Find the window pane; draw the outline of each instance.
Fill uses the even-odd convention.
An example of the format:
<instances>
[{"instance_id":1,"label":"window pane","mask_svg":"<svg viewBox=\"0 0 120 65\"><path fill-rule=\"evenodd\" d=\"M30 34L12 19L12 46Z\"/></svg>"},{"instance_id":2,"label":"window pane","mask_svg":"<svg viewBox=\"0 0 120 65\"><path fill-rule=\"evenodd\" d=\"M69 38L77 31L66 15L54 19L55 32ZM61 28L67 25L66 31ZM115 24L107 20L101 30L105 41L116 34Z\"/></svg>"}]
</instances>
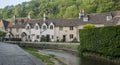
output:
<instances>
[{"instance_id":1,"label":"window pane","mask_svg":"<svg viewBox=\"0 0 120 65\"><path fill-rule=\"evenodd\" d=\"M44 31L46 28L46 26L43 26Z\"/></svg>"},{"instance_id":2,"label":"window pane","mask_svg":"<svg viewBox=\"0 0 120 65\"><path fill-rule=\"evenodd\" d=\"M73 26L70 26L70 30L73 30Z\"/></svg>"},{"instance_id":3,"label":"window pane","mask_svg":"<svg viewBox=\"0 0 120 65\"><path fill-rule=\"evenodd\" d=\"M74 37L73 34L70 34L70 39Z\"/></svg>"},{"instance_id":4,"label":"window pane","mask_svg":"<svg viewBox=\"0 0 120 65\"><path fill-rule=\"evenodd\" d=\"M35 29L38 30L38 26L36 26Z\"/></svg>"},{"instance_id":5,"label":"window pane","mask_svg":"<svg viewBox=\"0 0 120 65\"><path fill-rule=\"evenodd\" d=\"M53 29L53 26L51 24L50 29Z\"/></svg>"}]
</instances>

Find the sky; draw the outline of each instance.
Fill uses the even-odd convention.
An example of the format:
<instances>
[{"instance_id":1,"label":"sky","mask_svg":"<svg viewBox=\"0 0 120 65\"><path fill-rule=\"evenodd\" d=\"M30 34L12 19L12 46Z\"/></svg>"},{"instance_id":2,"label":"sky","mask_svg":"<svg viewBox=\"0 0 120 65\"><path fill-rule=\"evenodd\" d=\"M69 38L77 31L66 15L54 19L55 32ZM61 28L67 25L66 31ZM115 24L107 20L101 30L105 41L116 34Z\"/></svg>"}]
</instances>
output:
<instances>
[{"instance_id":1,"label":"sky","mask_svg":"<svg viewBox=\"0 0 120 65\"><path fill-rule=\"evenodd\" d=\"M27 2L31 0L0 0L0 8L3 8L8 5L15 5L19 4L23 2Z\"/></svg>"}]
</instances>

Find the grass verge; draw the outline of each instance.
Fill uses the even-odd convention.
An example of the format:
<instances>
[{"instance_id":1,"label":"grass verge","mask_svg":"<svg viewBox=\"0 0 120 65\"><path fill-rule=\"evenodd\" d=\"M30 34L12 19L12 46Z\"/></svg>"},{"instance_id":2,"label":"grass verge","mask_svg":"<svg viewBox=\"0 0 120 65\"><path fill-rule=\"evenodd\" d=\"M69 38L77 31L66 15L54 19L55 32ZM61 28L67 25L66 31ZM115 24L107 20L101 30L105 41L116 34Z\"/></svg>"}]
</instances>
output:
<instances>
[{"instance_id":1,"label":"grass verge","mask_svg":"<svg viewBox=\"0 0 120 65\"><path fill-rule=\"evenodd\" d=\"M54 58L54 55L45 55L38 53L37 49L31 48L23 48L23 49L31 54L37 58L41 61L46 65L54 65L54 64L51 59L52 58Z\"/></svg>"}]
</instances>

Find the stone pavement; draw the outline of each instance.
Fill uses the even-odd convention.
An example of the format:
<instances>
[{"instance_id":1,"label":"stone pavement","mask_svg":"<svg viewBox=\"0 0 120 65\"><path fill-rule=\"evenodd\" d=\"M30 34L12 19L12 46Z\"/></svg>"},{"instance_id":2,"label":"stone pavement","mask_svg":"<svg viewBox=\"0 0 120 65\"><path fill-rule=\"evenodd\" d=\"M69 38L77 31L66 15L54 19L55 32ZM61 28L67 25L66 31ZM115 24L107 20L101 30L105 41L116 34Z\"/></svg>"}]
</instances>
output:
<instances>
[{"instance_id":1,"label":"stone pavement","mask_svg":"<svg viewBox=\"0 0 120 65\"><path fill-rule=\"evenodd\" d=\"M45 65L42 63L37 59L31 55L20 48L19 46L11 44L5 43L0 42L0 65Z\"/></svg>"}]
</instances>

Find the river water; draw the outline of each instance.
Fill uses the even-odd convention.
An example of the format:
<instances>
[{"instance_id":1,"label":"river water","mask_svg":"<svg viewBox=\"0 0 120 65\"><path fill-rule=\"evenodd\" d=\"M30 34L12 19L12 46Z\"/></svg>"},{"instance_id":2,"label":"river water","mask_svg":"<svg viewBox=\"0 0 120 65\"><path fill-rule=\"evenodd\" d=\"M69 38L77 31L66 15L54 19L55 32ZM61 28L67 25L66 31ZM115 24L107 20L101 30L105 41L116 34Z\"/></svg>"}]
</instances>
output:
<instances>
[{"instance_id":1,"label":"river water","mask_svg":"<svg viewBox=\"0 0 120 65\"><path fill-rule=\"evenodd\" d=\"M46 50L39 50L40 53L47 54L51 54L56 56L68 65L118 65L113 63L102 61L97 60L90 58L92 59L88 58L82 58L84 57L79 58L79 57L63 51L56 51L48 49Z\"/></svg>"}]
</instances>

